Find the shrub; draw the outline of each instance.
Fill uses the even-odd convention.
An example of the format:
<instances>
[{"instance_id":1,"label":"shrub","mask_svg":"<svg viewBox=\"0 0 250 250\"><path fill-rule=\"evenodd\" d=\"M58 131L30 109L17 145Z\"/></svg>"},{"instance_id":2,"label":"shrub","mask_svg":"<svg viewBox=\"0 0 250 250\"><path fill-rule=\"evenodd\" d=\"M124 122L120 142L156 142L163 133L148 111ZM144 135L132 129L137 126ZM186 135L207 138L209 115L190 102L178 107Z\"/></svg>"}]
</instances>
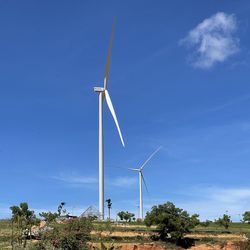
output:
<instances>
[{"instance_id":1,"label":"shrub","mask_svg":"<svg viewBox=\"0 0 250 250\"><path fill-rule=\"evenodd\" d=\"M42 240L45 245L52 245L55 249L70 250L77 250L88 249L87 245L87 241L91 240L90 239L90 233L92 228L92 224L90 220L86 218L77 218L68 221L62 224L55 224L53 229L49 231L48 231L42 235Z\"/></svg>"},{"instance_id":2,"label":"shrub","mask_svg":"<svg viewBox=\"0 0 250 250\"><path fill-rule=\"evenodd\" d=\"M168 202L162 205L154 206L151 211L147 213L144 221L147 226L157 225L160 235L160 239L166 241L171 241L176 243L182 238L184 234L190 232L190 229L194 227L196 223L194 223L194 218L197 219L197 215L190 217L188 213L182 209L178 208L171 202Z\"/></svg>"},{"instance_id":3,"label":"shrub","mask_svg":"<svg viewBox=\"0 0 250 250\"><path fill-rule=\"evenodd\" d=\"M229 226L231 221L230 216L226 214L225 213L222 217L215 221L215 223L216 223L221 226L225 227L225 229L228 229Z\"/></svg>"}]
</instances>

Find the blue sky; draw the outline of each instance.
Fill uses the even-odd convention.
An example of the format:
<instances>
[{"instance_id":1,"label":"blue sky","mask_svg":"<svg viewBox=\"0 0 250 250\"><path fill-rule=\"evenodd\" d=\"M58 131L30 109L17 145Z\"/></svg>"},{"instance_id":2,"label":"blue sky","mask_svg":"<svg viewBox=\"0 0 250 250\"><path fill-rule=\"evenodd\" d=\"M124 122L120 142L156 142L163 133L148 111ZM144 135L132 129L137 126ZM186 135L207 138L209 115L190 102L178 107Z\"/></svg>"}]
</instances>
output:
<instances>
[{"instance_id":1,"label":"blue sky","mask_svg":"<svg viewBox=\"0 0 250 250\"><path fill-rule=\"evenodd\" d=\"M126 144L125 150L121 144L113 120L106 107L104 113L105 138L106 190L105 196L113 201L113 217L120 209L138 212L138 176L134 173L117 167L137 167L161 144L162 149L145 168L145 175L150 195L144 195L146 211L153 205L170 201L192 213L199 213L202 219L214 219L227 211L237 221L241 213L250 209L249 167L250 163L250 124L249 111L250 97L249 72L250 66L249 1L215 0L165 1L153 1L0 1L1 54L0 62L0 218L10 216L9 206L26 200L35 211L55 210L60 201L65 201L69 211L78 214L90 205L98 206L98 98L92 87L102 85L107 50L113 17L117 15L117 22L111 64L109 90Z\"/></svg>"}]
</instances>

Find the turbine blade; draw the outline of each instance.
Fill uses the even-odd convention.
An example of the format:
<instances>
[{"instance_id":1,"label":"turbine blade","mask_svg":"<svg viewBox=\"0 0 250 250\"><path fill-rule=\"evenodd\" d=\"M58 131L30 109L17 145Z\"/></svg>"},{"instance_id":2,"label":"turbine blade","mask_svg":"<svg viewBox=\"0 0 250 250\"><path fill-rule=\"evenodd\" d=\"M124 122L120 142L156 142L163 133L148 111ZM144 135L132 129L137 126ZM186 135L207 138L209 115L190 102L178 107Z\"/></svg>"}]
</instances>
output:
<instances>
[{"instance_id":1,"label":"turbine blade","mask_svg":"<svg viewBox=\"0 0 250 250\"><path fill-rule=\"evenodd\" d=\"M149 196L149 192L144 178L143 174L141 174L143 182L145 186L146 190Z\"/></svg>"},{"instance_id":2,"label":"turbine blade","mask_svg":"<svg viewBox=\"0 0 250 250\"><path fill-rule=\"evenodd\" d=\"M142 165L140 169L142 170L145 166L152 158L162 147L161 145L159 148L152 153L149 157Z\"/></svg>"},{"instance_id":3,"label":"turbine blade","mask_svg":"<svg viewBox=\"0 0 250 250\"><path fill-rule=\"evenodd\" d=\"M139 171L141 169L129 168L127 169L134 171Z\"/></svg>"},{"instance_id":4,"label":"turbine blade","mask_svg":"<svg viewBox=\"0 0 250 250\"><path fill-rule=\"evenodd\" d=\"M116 18L114 18L110 39L108 51L107 56L105 67L104 80L104 89L108 89L107 88L109 77L110 63L112 48L114 33L115 28Z\"/></svg>"},{"instance_id":5,"label":"turbine blade","mask_svg":"<svg viewBox=\"0 0 250 250\"><path fill-rule=\"evenodd\" d=\"M125 146L121 132L117 118L115 112L114 108L112 104L111 99L107 90L105 90L105 96L107 103L107 104L112 115L114 120L119 134L123 147L125 147Z\"/></svg>"}]
</instances>

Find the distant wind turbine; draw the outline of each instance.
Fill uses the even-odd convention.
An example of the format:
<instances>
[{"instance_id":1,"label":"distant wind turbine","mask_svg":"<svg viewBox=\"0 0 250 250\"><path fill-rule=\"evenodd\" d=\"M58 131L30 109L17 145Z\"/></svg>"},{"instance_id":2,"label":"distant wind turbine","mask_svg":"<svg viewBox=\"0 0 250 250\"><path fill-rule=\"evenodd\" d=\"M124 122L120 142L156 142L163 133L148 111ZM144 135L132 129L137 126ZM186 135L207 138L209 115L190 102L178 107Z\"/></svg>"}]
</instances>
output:
<instances>
[{"instance_id":1,"label":"distant wind turbine","mask_svg":"<svg viewBox=\"0 0 250 250\"><path fill-rule=\"evenodd\" d=\"M139 197L140 201L139 208L139 218L142 219L143 219L143 199L142 186L142 182L143 182L148 193L148 191L147 187L143 174L143 170L145 166L152 158L162 147L159 147L158 149L153 152L141 166L140 168L128 168L128 169L133 171L137 171L139 175Z\"/></svg>"},{"instance_id":2,"label":"distant wind turbine","mask_svg":"<svg viewBox=\"0 0 250 250\"><path fill-rule=\"evenodd\" d=\"M121 132L115 112L110 96L107 89L109 77L110 63L112 46L115 26L115 20L114 18L110 40L108 52L106 61L104 77L104 87L94 87L94 91L98 93L99 95L99 211L101 219L102 220L104 220L104 148L103 127L103 101L106 100L107 104L108 107L112 115L118 131L121 141L122 145L125 147L124 141Z\"/></svg>"}]
</instances>

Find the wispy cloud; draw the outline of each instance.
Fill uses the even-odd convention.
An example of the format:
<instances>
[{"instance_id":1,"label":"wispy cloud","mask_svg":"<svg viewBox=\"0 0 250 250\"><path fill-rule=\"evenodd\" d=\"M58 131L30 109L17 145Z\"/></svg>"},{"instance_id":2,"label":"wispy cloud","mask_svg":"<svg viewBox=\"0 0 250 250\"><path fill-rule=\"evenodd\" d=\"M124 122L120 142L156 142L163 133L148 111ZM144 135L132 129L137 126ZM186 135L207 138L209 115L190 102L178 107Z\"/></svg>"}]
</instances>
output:
<instances>
[{"instance_id":1,"label":"wispy cloud","mask_svg":"<svg viewBox=\"0 0 250 250\"><path fill-rule=\"evenodd\" d=\"M192 48L195 50L191 56L191 63L194 67L198 68L207 69L211 68L214 64L225 61L231 56L235 54L239 51L239 38L235 37L234 35L237 30L237 22L236 18L233 14L229 15L223 12L220 12L204 20L188 33L186 37L180 41L180 45L186 45L190 48Z\"/></svg>"},{"instance_id":2,"label":"wispy cloud","mask_svg":"<svg viewBox=\"0 0 250 250\"><path fill-rule=\"evenodd\" d=\"M198 186L190 189L186 194L188 198L178 203L179 206L187 210L191 213L199 213L202 219L213 219L217 218L227 211L231 215L233 220L239 220L242 213L248 209L250 205L250 187L231 187L227 188L223 187L206 187Z\"/></svg>"},{"instance_id":3,"label":"wispy cloud","mask_svg":"<svg viewBox=\"0 0 250 250\"><path fill-rule=\"evenodd\" d=\"M243 203L247 200L250 199L250 188L211 188L206 191L210 194L211 199L215 201L224 203L231 204L235 203L236 204Z\"/></svg>"},{"instance_id":4,"label":"wispy cloud","mask_svg":"<svg viewBox=\"0 0 250 250\"><path fill-rule=\"evenodd\" d=\"M128 177L124 176L126 177L118 177L110 180L107 182L111 185L119 187L130 187L134 185L136 182L137 184L137 179L134 177Z\"/></svg>"},{"instance_id":5,"label":"wispy cloud","mask_svg":"<svg viewBox=\"0 0 250 250\"><path fill-rule=\"evenodd\" d=\"M63 173L65 174L59 174L61 175L51 177L52 179L60 181L72 187L78 187L90 185L95 185L98 183L98 179L94 177L88 176L73 175L67 174ZM120 176L113 178L108 178L106 179L106 183L108 186L112 186L124 188L128 188L134 185L137 181L138 180L134 177L125 176L119 177Z\"/></svg>"},{"instance_id":6,"label":"wispy cloud","mask_svg":"<svg viewBox=\"0 0 250 250\"><path fill-rule=\"evenodd\" d=\"M244 95L237 98L231 100L227 102L225 102L221 104L209 109L206 111L204 112L213 112L218 111L225 108L232 106L241 102L248 101L250 98L250 94L248 93Z\"/></svg>"},{"instance_id":7,"label":"wispy cloud","mask_svg":"<svg viewBox=\"0 0 250 250\"><path fill-rule=\"evenodd\" d=\"M77 176L66 174L59 174L61 175L51 177L56 180L57 180L70 184L77 184L81 185L92 184L96 184L98 181L98 179L94 177L81 176Z\"/></svg>"}]
</instances>

